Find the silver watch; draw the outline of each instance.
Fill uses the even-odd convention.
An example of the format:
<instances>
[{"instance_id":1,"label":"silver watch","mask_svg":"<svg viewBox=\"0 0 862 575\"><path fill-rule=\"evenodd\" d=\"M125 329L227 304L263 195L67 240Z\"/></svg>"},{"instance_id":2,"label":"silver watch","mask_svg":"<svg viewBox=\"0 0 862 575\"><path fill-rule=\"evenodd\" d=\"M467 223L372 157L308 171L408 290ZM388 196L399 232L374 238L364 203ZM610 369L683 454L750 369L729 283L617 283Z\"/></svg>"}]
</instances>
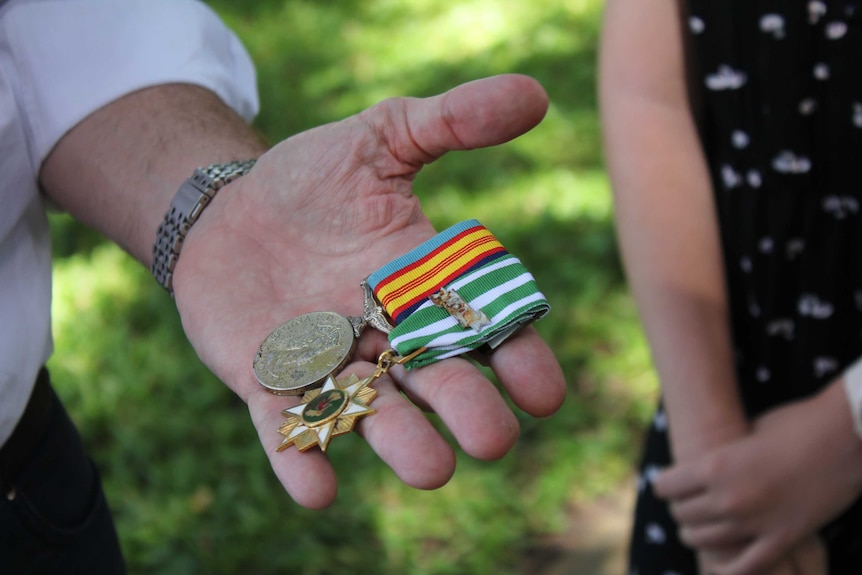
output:
<instances>
[{"instance_id":1,"label":"silver watch","mask_svg":"<svg viewBox=\"0 0 862 575\"><path fill-rule=\"evenodd\" d=\"M156 238L153 248L153 257L151 272L160 285L173 295L172 278L184 240L189 230L219 189L228 183L249 172L256 160L252 159L221 164L213 164L205 168L197 168L192 176L184 182L173 199L171 205L157 231Z\"/></svg>"}]
</instances>

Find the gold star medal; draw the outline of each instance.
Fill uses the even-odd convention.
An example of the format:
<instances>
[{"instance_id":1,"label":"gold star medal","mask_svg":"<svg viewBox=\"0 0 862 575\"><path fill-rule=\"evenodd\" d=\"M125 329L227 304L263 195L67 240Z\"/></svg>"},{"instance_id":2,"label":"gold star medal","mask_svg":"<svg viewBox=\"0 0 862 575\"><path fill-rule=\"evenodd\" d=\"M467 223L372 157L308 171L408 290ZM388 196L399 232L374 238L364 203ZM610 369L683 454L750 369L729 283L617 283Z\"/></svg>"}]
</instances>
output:
<instances>
[{"instance_id":1,"label":"gold star medal","mask_svg":"<svg viewBox=\"0 0 862 575\"><path fill-rule=\"evenodd\" d=\"M287 419L278 430L285 438L276 450L281 451L295 444L300 451L304 451L315 445L319 445L321 450L325 452L332 437L350 432L354 427L359 417L375 413L368 405L379 393L369 385L376 377L371 377L360 380L354 373L340 382L329 374L323 387L306 392L303 396L303 403L294 407L285 409L281 412Z\"/></svg>"},{"instance_id":2,"label":"gold star medal","mask_svg":"<svg viewBox=\"0 0 862 575\"><path fill-rule=\"evenodd\" d=\"M342 381L338 381L330 374L322 388L308 391L303 395L301 404L282 410L282 414L287 418L278 430L285 438L277 448L279 452L295 444L300 451L304 451L317 444L324 453L332 437L350 432L354 427L358 418L376 412L368 406L378 395L377 390L371 387L372 383L385 374L395 365L403 364L425 350L421 348L406 356L399 356L395 350L387 350L380 355L374 372L368 377L360 380L354 373Z\"/></svg>"}]
</instances>

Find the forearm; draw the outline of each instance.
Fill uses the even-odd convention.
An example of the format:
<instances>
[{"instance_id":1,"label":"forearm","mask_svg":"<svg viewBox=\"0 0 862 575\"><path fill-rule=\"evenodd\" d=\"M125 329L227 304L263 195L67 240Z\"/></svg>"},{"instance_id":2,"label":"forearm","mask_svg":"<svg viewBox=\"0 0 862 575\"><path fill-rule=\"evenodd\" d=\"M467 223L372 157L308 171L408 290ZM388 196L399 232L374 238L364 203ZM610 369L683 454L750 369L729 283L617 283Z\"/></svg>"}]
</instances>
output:
<instances>
[{"instance_id":1,"label":"forearm","mask_svg":"<svg viewBox=\"0 0 862 575\"><path fill-rule=\"evenodd\" d=\"M661 118L662 112L656 110L641 114L634 103L626 113L625 106L615 107L616 121L626 122L628 112L634 116L628 124L640 123L644 142L630 132L615 139L619 156L611 154L611 176L615 192L619 236L629 280L651 347L669 419L674 453L682 458L715 445L744 429L745 424L736 389L728 324L728 313L716 231L711 206L704 204L710 193L703 175L692 168L703 163L685 144L679 118Z\"/></svg>"},{"instance_id":2,"label":"forearm","mask_svg":"<svg viewBox=\"0 0 862 575\"><path fill-rule=\"evenodd\" d=\"M651 1L648 6L624 2L608 3L603 43L601 97L608 165L614 193L619 237L627 273L651 346L671 426L672 445L677 458L684 458L743 433L746 425L736 389L719 241L707 169L688 110L682 71L681 52L676 25L675 2Z\"/></svg>"},{"instance_id":3,"label":"forearm","mask_svg":"<svg viewBox=\"0 0 862 575\"><path fill-rule=\"evenodd\" d=\"M41 167L40 182L47 196L63 209L116 242L145 265L150 265L156 230L180 185L198 167L217 162L258 157L266 148L260 136L216 96L204 88L185 84L170 84L133 92L96 111L78 124L59 141Z\"/></svg>"}]
</instances>

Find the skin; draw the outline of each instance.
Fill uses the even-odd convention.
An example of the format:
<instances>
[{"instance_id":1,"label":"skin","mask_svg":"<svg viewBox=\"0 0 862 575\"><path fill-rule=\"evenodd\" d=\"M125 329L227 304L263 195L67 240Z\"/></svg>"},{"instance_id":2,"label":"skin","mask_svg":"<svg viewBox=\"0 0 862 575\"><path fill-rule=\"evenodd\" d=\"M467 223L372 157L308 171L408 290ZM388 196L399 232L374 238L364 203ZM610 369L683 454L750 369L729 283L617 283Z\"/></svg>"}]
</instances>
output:
<instances>
[{"instance_id":1,"label":"skin","mask_svg":"<svg viewBox=\"0 0 862 575\"><path fill-rule=\"evenodd\" d=\"M834 389L811 403L778 410L755 422L747 421L739 400L732 359L727 300L710 180L687 100L680 23L676 0L609 0L606 5L601 57L600 95L607 157L615 201L619 237L627 273L649 339L667 413L675 466L653 484L657 494L670 500L682 540L697 550L702 572L723 575L825 574L823 549L816 537L816 528L846 506L858 494L856 465L860 463L858 439L853 436L846 404ZM812 435L808 422L815 415L822 424ZM814 477L830 477L819 485Z\"/></svg>"},{"instance_id":2,"label":"skin","mask_svg":"<svg viewBox=\"0 0 862 575\"><path fill-rule=\"evenodd\" d=\"M174 276L175 300L186 334L202 361L245 402L274 471L292 498L305 507L321 509L336 498L337 480L328 459L319 450L274 452L283 437L275 431L284 419L279 411L299 400L271 395L256 382L251 363L259 343L280 323L308 311L327 310L361 316L363 296L358 283L372 271L436 234L412 192L412 182L422 167L450 151L502 144L539 124L547 109L547 96L539 84L525 76L505 75L469 83L428 99L398 98L387 100L355 116L296 135L269 148L209 91L186 85L161 86L128 95L86 118L60 141L41 168L41 183L50 199L120 244L145 265L149 265L155 232L177 188L196 166L260 156L252 171L222 189L188 234ZM358 429L371 446L404 482L421 490L443 486L455 471L453 448L437 432L417 406L437 412L459 444L469 455L489 461L503 456L518 439L518 422L497 388L466 358L453 358L409 373L399 366L377 381L376 415L360 419ZM527 328L486 359L516 406L539 418L556 412L565 397L565 380L552 352L532 328ZM388 344L383 335L366 329L354 360L343 372L367 376Z\"/></svg>"},{"instance_id":3,"label":"skin","mask_svg":"<svg viewBox=\"0 0 862 575\"><path fill-rule=\"evenodd\" d=\"M771 411L756 420L751 433L716 450L666 471L655 482L656 493L672 502L672 512L682 526L680 536L690 545L704 549L740 548L739 552L716 564L719 573L730 575L756 574L803 541L810 541L819 529L852 504L862 493L862 442L855 434L842 383L840 379L817 395ZM805 553L816 554L816 550L810 549Z\"/></svg>"}]
</instances>

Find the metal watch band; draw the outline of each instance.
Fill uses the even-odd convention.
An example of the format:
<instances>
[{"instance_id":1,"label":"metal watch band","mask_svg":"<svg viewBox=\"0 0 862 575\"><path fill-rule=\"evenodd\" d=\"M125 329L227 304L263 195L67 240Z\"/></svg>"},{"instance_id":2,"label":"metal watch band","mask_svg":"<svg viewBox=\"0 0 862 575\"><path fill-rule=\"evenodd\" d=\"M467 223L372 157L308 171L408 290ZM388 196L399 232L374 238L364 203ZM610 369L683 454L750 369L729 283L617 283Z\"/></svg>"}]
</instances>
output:
<instances>
[{"instance_id":1,"label":"metal watch band","mask_svg":"<svg viewBox=\"0 0 862 575\"><path fill-rule=\"evenodd\" d=\"M197 168L192 176L184 182L173 199L171 205L157 231L156 240L153 247L153 259L151 271L157 282L173 296L172 278L184 240L189 230L220 188L250 171L256 159L218 164L213 164L205 168Z\"/></svg>"}]
</instances>

